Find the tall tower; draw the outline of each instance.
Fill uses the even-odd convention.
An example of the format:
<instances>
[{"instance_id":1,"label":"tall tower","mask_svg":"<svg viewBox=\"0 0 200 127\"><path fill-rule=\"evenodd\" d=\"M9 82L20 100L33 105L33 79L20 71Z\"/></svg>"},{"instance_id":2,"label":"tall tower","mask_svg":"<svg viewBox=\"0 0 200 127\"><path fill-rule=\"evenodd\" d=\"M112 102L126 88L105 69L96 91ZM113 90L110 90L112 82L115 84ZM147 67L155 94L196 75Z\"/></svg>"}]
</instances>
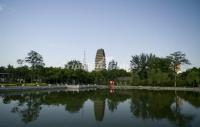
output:
<instances>
[{"instance_id":1,"label":"tall tower","mask_svg":"<svg viewBox=\"0 0 200 127\"><path fill-rule=\"evenodd\" d=\"M95 63L95 71L100 71L106 69L106 62L104 49L98 49L96 54Z\"/></svg>"},{"instance_id":2,"label":"tall tower","mask_svg":"<svg viewBox=\"0 0 200 127\"><path fill-rule=\"evenodd\" d=\"M84 50L84 52L83 65L83 69L86 71L88 71L88 65L86 63L86 54Z\"/></svg>"}]
</instances>

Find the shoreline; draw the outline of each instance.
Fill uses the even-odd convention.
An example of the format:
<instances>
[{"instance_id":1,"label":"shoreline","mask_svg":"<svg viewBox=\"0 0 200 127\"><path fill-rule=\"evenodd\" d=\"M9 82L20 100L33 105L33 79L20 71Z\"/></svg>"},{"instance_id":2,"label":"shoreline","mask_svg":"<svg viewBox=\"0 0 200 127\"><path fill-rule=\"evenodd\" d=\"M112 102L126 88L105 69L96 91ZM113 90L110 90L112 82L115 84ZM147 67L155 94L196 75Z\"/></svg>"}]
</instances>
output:
<instances>
[{"instance_id":1,"label":"shoreline","mask_svg":"<svg viewBox=\"0 0 200 127\"><path fill-rule=\"evenodd\" d=\"M119 90L146 90L161 91L187 91L196 92L200 92L200 87L193 87L195 88L191 87L166 87L162 86L164 87L154 86L115 86L114 89ZM100 85L98 85L98 88L101 89L105 89L107 88L108 90L108 86Z\"/></svg>"},{"instance_id":2,"label":"shoreline","mask_svg":"<svg viewBox=\"0 0 200 127\"><path fill-rule=\"evenodd\" d=\"M126 90L130 89L141 90L146 90L161 91L187 91L196 92L200 92L200 87L193 87L195 88L191 87L166 87L152 86L116 86L115 89L121 89Z\"/></svg>"},{"instance_id":3,"label":"shoreline","mask_svg":"<svg viewBox=\"0 0 200 127\"><path fill-rule=\"evenodd\" d=\"M52 85L50 86L14 86L4 87L0 87L0 92L18 91L35 91L33 90L37 91L50 90L59 90L74 91L85 90L96 89L96 85Z\"/></svg>"},{"instance_id":4,"label":"shoreline","mask_svg":"<svg viewBox=\"0 0 200 127\"><path fill-rule=\"evenodd\" d=\"M4 87L0 87L0 92L13 91L32 91L51 90L60 90L73 91L77 91L85 89L109 89L109 86L105 85L51 85L49 86L16 86ZM145 90L162 91L187 91L200 92L200 87L193 87L195 88L189 87L168 87L150 86L115 86L114 89L119 90Z\"/></svg>"}]
</instances>

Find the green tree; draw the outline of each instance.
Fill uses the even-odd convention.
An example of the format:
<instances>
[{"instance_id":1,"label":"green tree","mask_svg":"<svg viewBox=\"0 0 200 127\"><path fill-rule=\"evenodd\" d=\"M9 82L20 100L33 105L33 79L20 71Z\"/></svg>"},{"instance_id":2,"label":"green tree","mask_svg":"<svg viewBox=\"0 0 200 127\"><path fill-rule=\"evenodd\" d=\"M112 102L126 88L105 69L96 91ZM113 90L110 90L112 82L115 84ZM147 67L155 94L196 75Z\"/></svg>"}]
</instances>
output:
<instances>
[{"instance_id":1,"label":"green tree","mask_svg":"<svg viewBox=\"0 0 200 127\"><path fill-rule=\"evenodd\" d=\"M200 81L200 74L198 70L199 69L194 68L190 70L189 71L187 75L186 79L188 83L194 86L195 85L199 85Z\"/></svg>"},{"instance_id":2,"label":"green tree","mask_svg":"<svg viewBox=\"0 0 200 127\"><path fill-rule=\"evenodd\" d=\"M150 55L142 53L143 54L132 56L132 58L130 62L131 64L130 63L131 67L131 70L137 73L139 74L137 75L139 75L141 79L145 79L147 78L147 74L148 64L150 60L151 59L156 56L152 55L151 53Z\"/></svg>"},{"instance_id":3,"label":"green tree","mask_svg":"<svg viewBox=\"0 0 200 127\"><path fill-rule=\"evenodd\" d=\"M21 66L22 66L24 61L25 60L19 59L18 58L17 63Z\"/></svg>"},{"instance_id":4,"label":"green tree","mask_svg":"<svg viewBox=\"0 0 200 127\"><path fill-rule=\"evenodd\" d=\"M30 71L28 67L29 66L23 66L15 68L16 71L15 71L17 74L16 73L17 77L16 78L18 79L19 83L25 82L29 80L30 80Z\"/></svg>"},{"instance_id":5,"label":"green tree","mask_svg":"<svg viewBox=\"0 0 200 127\"><path fill-rule=\"evenodd\" d=\"M25 62L29 63L30 65L31 63L31 67L34 69L38 67L39 66L44 66L45 65L43 59L42 55L38 53L35 51L31 50L28 54L29 55L25 58Z\"/></svg>"},{"instance_id":6,"label":"green tree","mask_svg":"<svg viewBox=\"0 0 200 127\"><path fill-rule=\"evenodd\" d=\"M65 66L66 69L73 69L71 70L83 69L83 66L81 62L77 60L72 60L68 62Z\"/></svg>"},{"instance_id":7,"label":"green tree","mask_svg":"<svg viewBox=\"0 0 200 127\"><path fill-rule=\"evenodd\" d=\"M163 72L159 69L151 69L148 73L148 83L152 85L162 85L162 83L165 83L169 81L168 73L164 72Z\"/></svg>"},{"instance_id":8,"label":"green tree","mask_svg":"<svg viewBox=\"0 0 200 127\"><path fill-rule=\"evenodd\" d=\"M38 53L35 51L31 50L27 55L28 55L25 59L24 61L30 64L31 64L31 66L32 70L30 71L31 75L31 83L34 79L34 81L39 82L37 81L41 82L41 77L40 73L41 69L43 69L45 64L44 63L42 55ZM22 61L20 60L16 61L18 62Z\"/></svg>"},{"instance_id":9,"label":"green tree","mask_svg":"<svg viewBox=\"0 0 200 127\"><path fill-rule=\"evenodd\" d=\"M189 60L187 58L186 60L186 55L183 53L179 51L178 51L176 52L175 52L171 54L169 55L171 56L166 57L171 61L170 68L172 69L174 76L174 86L176 87L177 74L180 69L180 66L183 64L190 64Z\"/></svg>"},{"instance_id":10,"label":"green tree","mask_svg":"<svg viewBox=\"0 0 200 127\"><path fill-rule=\"evenodd\" d=\"M133 72L131 76L132 78L132 84L135 85L139 85L140 83L140 78L138 74Z\"/></svg>"},{"instance_id":11,"label":"green tree","mask_svg":"<svg viewBox=\"0 0 200 127\"><path fill-rule=\"evenodd\" d=\"M108 68L108 70L111 70L118 69L118 64L115 60L111 60L109 63Z\"/></svg>"}]
</instances>

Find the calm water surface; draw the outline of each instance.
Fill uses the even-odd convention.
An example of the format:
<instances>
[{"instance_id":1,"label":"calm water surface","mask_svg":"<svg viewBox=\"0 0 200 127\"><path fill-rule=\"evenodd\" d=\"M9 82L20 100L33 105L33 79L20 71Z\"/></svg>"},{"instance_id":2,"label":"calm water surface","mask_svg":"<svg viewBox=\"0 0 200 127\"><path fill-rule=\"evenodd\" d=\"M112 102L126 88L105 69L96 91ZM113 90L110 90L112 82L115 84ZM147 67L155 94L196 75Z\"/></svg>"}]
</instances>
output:
<instances>
[{"instance_id":1,"label":"calm water surface","mask_svg":"<svg viewBox=\"0 0 200 127\"><path fill-rule=\"evenodd\" d=\"M159 127L200 127L200 93L188 92L145 91L136 90L128 91L119 90L111 93L107 90L96 90L98 91L70 92L58 91L52 92L15 92L0 93L0 127L24 127L22 126L31 127L67 127L65 126L74 127L112 127L141 127L145 126L152 127L158 126Z\"/></svg>"}]
</instances>

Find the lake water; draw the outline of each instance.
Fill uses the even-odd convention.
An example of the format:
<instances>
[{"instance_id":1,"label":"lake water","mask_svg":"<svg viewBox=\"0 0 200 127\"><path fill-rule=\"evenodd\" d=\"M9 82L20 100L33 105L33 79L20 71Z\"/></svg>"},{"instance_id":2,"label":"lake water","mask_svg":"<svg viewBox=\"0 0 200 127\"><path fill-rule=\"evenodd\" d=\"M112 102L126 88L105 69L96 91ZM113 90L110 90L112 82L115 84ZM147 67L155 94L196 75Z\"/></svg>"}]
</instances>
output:
<instances>
[{"instance_id":1,"label":"lake water","mask_svg":"<svg viewBox=\"0 0 200 127\"><path fill-rule=\"evenodd\" d=\"M127 90L120 90L111 92L108 90L96 90L94 91L71 92L59 91L53 91L19 92L14 92L0 93L0 127L53 127L105 127L141 127L145 126L152 127L183 127L200 127L200 93L194 92L177 92L161 91Z\"/></svg>"}]
</instances>

